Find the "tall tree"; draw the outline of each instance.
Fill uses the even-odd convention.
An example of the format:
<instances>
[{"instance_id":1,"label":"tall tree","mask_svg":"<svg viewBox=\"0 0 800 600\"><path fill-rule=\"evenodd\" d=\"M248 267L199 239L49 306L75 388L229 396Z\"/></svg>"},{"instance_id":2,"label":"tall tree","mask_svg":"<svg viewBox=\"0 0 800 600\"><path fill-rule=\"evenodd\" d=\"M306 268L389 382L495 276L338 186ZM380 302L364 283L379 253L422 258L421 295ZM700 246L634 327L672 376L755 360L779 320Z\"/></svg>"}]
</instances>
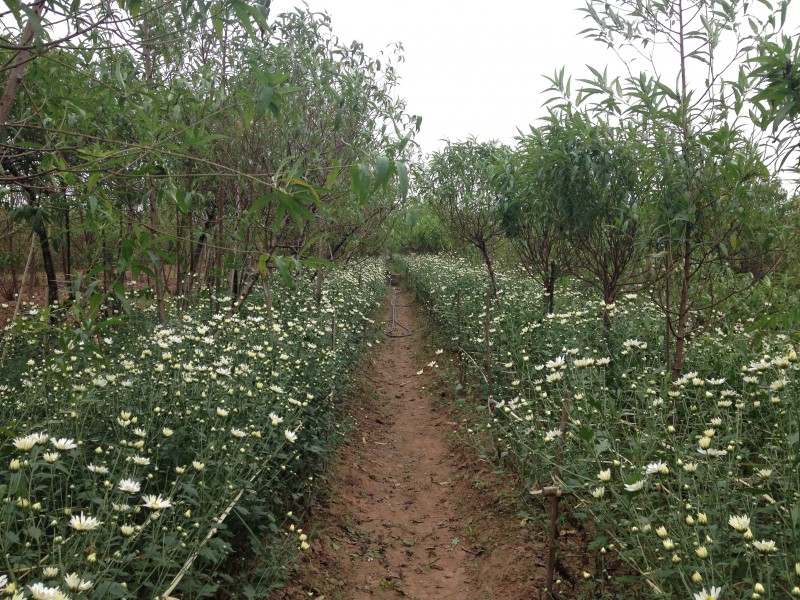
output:
<instances>
[{"instance_id":1,"label":"tall tree","mask_svg":"<svg viewBox=\"0 0 800 600\"><path fill-rule=\"evenodd\" d=\"M653 218L649 241L654 246L654 259L663 266L661 301L666 322L668 367L674 380L681 376L692 326L690 317L716 305L702 300L721 253L748 206L744 203L721 199L744 199L754 177L761 175L759 158L750 153L740 156L737 152L747 147L735 121L747 91L724 81L730 65L741 64L751 53L774 34L785 14L786 1L774 12L769 2L686 0L664 2L653 0L587 0L584 12L592 24L586 33L628 58L629 75L622 81L608 82L605 74L593 69L594 77L584 83L578 98L593 110L633 121L647 137L650 161L661 179L654 184ZM634 73L636 63L630 58L645 62L648 72Z\"/></svg>"},{"instance_id":2,"label":"tall tree","mask_svg":"<svg viewBox=\"0 0 800 600\"><path fill-rule=\"evenodd\" d=\"M511 149L496 142L480 143L472 139L465 142L449 142L443 150L432 155L428 169L426 185L422 195L432 206L453 239L478 250L486 267L492 293L497 298L498 289L492 257L495 244L503 237L502 204L510 182L507 177L498 176L497 168L508 163Z\"/></svg>"}]
</instances>

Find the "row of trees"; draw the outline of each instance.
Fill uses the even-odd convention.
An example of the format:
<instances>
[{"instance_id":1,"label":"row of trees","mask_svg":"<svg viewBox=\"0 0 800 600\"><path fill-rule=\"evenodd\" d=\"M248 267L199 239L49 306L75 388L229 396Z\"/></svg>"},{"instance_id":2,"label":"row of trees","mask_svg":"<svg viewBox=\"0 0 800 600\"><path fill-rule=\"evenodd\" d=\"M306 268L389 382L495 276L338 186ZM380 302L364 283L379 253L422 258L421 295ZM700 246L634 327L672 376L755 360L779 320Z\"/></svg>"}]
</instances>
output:
<instances>
[{"instance_id":1,"label":"row of trees","mask_svg":"<svg viewBox=\"0 0 800 600\"><path fill-rule=\"evenodd\" d=\"M379 245L381 226L409 185L406 165L421 119L408 113L396 92L396 64L403 60L400 46L372 58L359 43L343 44L331 31L329 16L302 9L272 17L268 0L141 0L78 2L63 0L36 0L30 3L8 2L0 17L0 77L5 78L0 107L0 203L5 293L15 293L30 249L47 276L47 305L68 299L77 312L89 297L94 319L101 299L110 295L125 304L125 281L146 275L152 285L162 321L167 292L190 298L202 282L219 295L246 296L271 270L292 268L302 262L316 266L348 260L357 249Z\"/></svg>"},{"instance_id":2,"label":"row of trees","mask_svg":"<svg viewBox=\"0 0 800 600\"><path fill-rule=\"evenodd\" d=\"M800 118L797 55L798 37L777 40L789 3L692 0L665 2L650 0L587 1L585 11L591 25L585 32L624 56L631 51L647 66L641 73L634 72L628 57L628 76L612 79L604 72L590 68L593 77L580 80L576 93L562 71L550 78L552 97L541 125L520 136L516 148L472 140L450 144L431 159L419 182L421 204L434 212L452 240L475 247L486 265L490 287L498 295L491 255L499 243L513 249L524 268L544 285L547 312L553 312L556 279L568 273L595 288L609 307L626 291L647 291L663 311L668 373L675 379L681 376L691 329L712 323L727 299L751 287L783 263L794 237L798 209L769 168L771 160L780 163L797 143L796 132ZM772 130L769 136L754 136L752 123ZM749 277L724 277L747 272Z\"/></svg>"}]
</instances>

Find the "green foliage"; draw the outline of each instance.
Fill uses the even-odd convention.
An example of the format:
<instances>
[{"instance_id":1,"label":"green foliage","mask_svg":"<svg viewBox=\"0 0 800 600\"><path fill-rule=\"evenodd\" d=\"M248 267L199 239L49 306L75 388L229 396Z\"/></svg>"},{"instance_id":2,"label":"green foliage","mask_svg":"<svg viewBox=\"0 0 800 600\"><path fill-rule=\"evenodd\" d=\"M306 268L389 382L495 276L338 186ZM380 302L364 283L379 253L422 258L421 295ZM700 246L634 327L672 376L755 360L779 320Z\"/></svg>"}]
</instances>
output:
<instances>
[{"instance_id":1,"label":"green foliage","mask_svg":"<svg viewBox=\"0 0 800 600\"><path fill-rule=\"evenodd\" d=\"M583 564L586 575L574 581L569 597L625 597L626 590L635 589L639 598L700 597L703 589L722 588L722 597L750 597L757 584L766 588L763 597L791 597L800 583L794 567L799 560L796 499L800 489L797 467L798 433L798 329L764 330L756 315L763 312L778 318L791 303L792 288L778 290L765 280L750 297L737 296L737 304L719 327L695 335L684 375L675 381L664 368L665 350L661 308L643 294L624 294L610 310L603 300L568 280L560 291L561 308L542 320L539 305L542 288L513 270L498 273L505 301L491 305L491 372L493 383L493 410L486 410L486 347L483 317L482 271L459 259L409 255L403 258L410 285L427 308L462 373L465 428L486 457L519 470L523 483L520 494L534 504L540 502L531 493L553 484L565 492L561 505L589 539L588 549L595 558ZM736 290L748 276L717 273L717 286ZM730 517L747 517L750 524L736 530ZM443 378L455 382L456 376L446 367L438 367ZM610 345L605 334L605 318L613 320ZM562 429L562 413L569 415Z\"/></svg>"},{"instance_id":2,"label":"green foliage","mask_svg":"<svg viewBox=\"0 0 800 600\"><path fill-rule=\"evenodd\" d=\"M255 549L262 567L249 574L242 568L241 587L273 588L285 577L285 565L307 540L295 527L339 434L334 401L365 346L375 340L371 312L386 290L382 265L372 260L356 269L342 269L328 278L318 304L307 272L299 273L292 287L272 281L273 309L254 296L236 316L214 311L211 298L187 311L170 302L167 326L158 325L152 304L102 333L52 325L44 312L30 310L3 342L13 345L12 365L0 372L0 517L3 523L0 546L6 559L3 574L21 590L38 583L58 587L64 576L74 572L90 584L81 594L87 598L162 596L175 582L177 595L188 598L209 597L235 567L233 552L240 561ZM57 350L38 343L43 330L58 338ZM58 568L58 579L46 574Z\"/></svg>"}]
</instances>

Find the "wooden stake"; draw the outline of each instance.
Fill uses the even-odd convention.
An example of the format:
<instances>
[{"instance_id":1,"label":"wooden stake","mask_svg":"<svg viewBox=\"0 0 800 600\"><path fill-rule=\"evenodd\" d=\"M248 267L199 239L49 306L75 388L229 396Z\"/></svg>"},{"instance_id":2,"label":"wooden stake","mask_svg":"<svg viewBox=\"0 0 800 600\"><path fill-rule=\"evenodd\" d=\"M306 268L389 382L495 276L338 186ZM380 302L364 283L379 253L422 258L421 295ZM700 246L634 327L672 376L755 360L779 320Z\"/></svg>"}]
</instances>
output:
<instances>
[{"instance_id":1,"label":"wooden stake","mask_svg":"<svg viewBox=\"0 0 800 600\"><path fill-rule=\"evenodd\" d=\"M487 289L485 301L485 335L486 365L487 394L490 399L493 394L493 379L491 369L492 365L491 360L491 343L490 334L491 312L491 290Z\"/></svg>"},{"instance_id":2,"label":"wooden stake","mask_svg":"<svg viewBox=\"0 0 800 600\"><path fill-rule=\"evenodd\" d=\"M548 542L548 557L545 589L550 598L554 599L558 598L558 594L553 590L555 568L557 557L557 550L558 528L557 523L559 512L559 501L561 494L555 493L550 496L550 534ZM565 390L563 395L562 412L559 437L556 455L556 460L553 475L554 480L561 480L561 468L563 460L563 450L569 414L571 395L569 390Z\"/></svg>"}]
</instances>

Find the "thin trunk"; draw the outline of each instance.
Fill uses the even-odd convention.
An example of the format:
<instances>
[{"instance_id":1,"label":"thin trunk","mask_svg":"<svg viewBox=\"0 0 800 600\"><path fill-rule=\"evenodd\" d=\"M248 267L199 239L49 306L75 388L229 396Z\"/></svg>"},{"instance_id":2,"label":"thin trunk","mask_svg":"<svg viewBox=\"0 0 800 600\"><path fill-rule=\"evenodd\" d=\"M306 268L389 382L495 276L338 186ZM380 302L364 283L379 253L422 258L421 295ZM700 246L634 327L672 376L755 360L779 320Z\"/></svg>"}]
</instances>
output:
<instances>
[{"instance_id":1,"label":"thin trunk","mask_svg":"<svg viewBox=\"0 0 800 600\"><path fill-rule=\"evenodd\" d=\"M671 376L673 381L677 380L681 376L685 354L685 342L687 331L687 326L689 315L689 283L691 278L692 256L692 244L691 240L692 228L690 223L686 223L685 234L683 264L683 278L678 313L678 325L675 337L675 347L672 364Z\"/></svg>"},{"instance_id":2,"label":"thin trunk","mask_svg":"<svg viewBox=\"0 0 800 600\"><path fill-rule=\"evenodd\" d=\"M555 261L551 261L550 266L550 274L548 280L547 290L548 296L548 302L547 309L548 314L552 314L554 311L554 290L556 278L556 265Z\"/></svg>"},{"instance_id":3,"label":"thin trunk","mask_svg":"<svg viewBox=\"0 0 800 600\"><path fill-rule=\"evenodd\" d=\"M154 263L155 288L159 323L163 325L166 321L164 295L163 272L160 257ZM150 225L154 235L156 235L158 228L157 194L155 182L152 176L148 176L149 193Z\"/></svg>"},{"instance_id":4,"label":"thin trunk","mask_svg":"<svg viewBox=\"0 0 800 600\"><path fill-rule=\"evenodd\" d=\"M493 298L498 300L498 290L495 273L493 267L486 243L484 241L479 245L490 280Z\"/></svg>"},{"instance_id":5,"label":"thin trunk","mask_svg":"<svg viewBox=\"0 0 800 600\"><path fill-rule=\"evenodd\" d=\"M34 229L39 241L47 283L47 302L48 306L52 306L58 302L58 287L55 266L46 225L42 219L35 221Z\"/></svg>"},{"instance_id":6,"label":"thin trunk","mask_svg":"<svg viewBox=\"0 0 800 600\"><path fill-rule=\"evenodd\" d=\"M147 88L154 89L154 68L151 48L150 29L146 17L143 23L143 47ZM158 316L160 324L165 324L166 319L165 312L163 271L160 258L154 261L155 286ZM156 182L152 175L148 175L148 182L149 191L148 196L149 201L150 223L153 235L158 235L158 215Z\"/></svg>"},{"instance_id":7,"label":"thin trunk","mask_svg":"<svg viewBox=\"0 0 800 600\"><path fill-rule=\"evenodd\" d=\"M4 129L18 91L20 84L28 63L31 59L32 52L24 48L32 44L34 37L33 19L40 21L45 9L45 0L38 0L29 7L32 12L23 30L19 43L23 49L18 50L9 63L15 65L10 70L0 101L0 130Z\"/></svg>"}]
</instances>

